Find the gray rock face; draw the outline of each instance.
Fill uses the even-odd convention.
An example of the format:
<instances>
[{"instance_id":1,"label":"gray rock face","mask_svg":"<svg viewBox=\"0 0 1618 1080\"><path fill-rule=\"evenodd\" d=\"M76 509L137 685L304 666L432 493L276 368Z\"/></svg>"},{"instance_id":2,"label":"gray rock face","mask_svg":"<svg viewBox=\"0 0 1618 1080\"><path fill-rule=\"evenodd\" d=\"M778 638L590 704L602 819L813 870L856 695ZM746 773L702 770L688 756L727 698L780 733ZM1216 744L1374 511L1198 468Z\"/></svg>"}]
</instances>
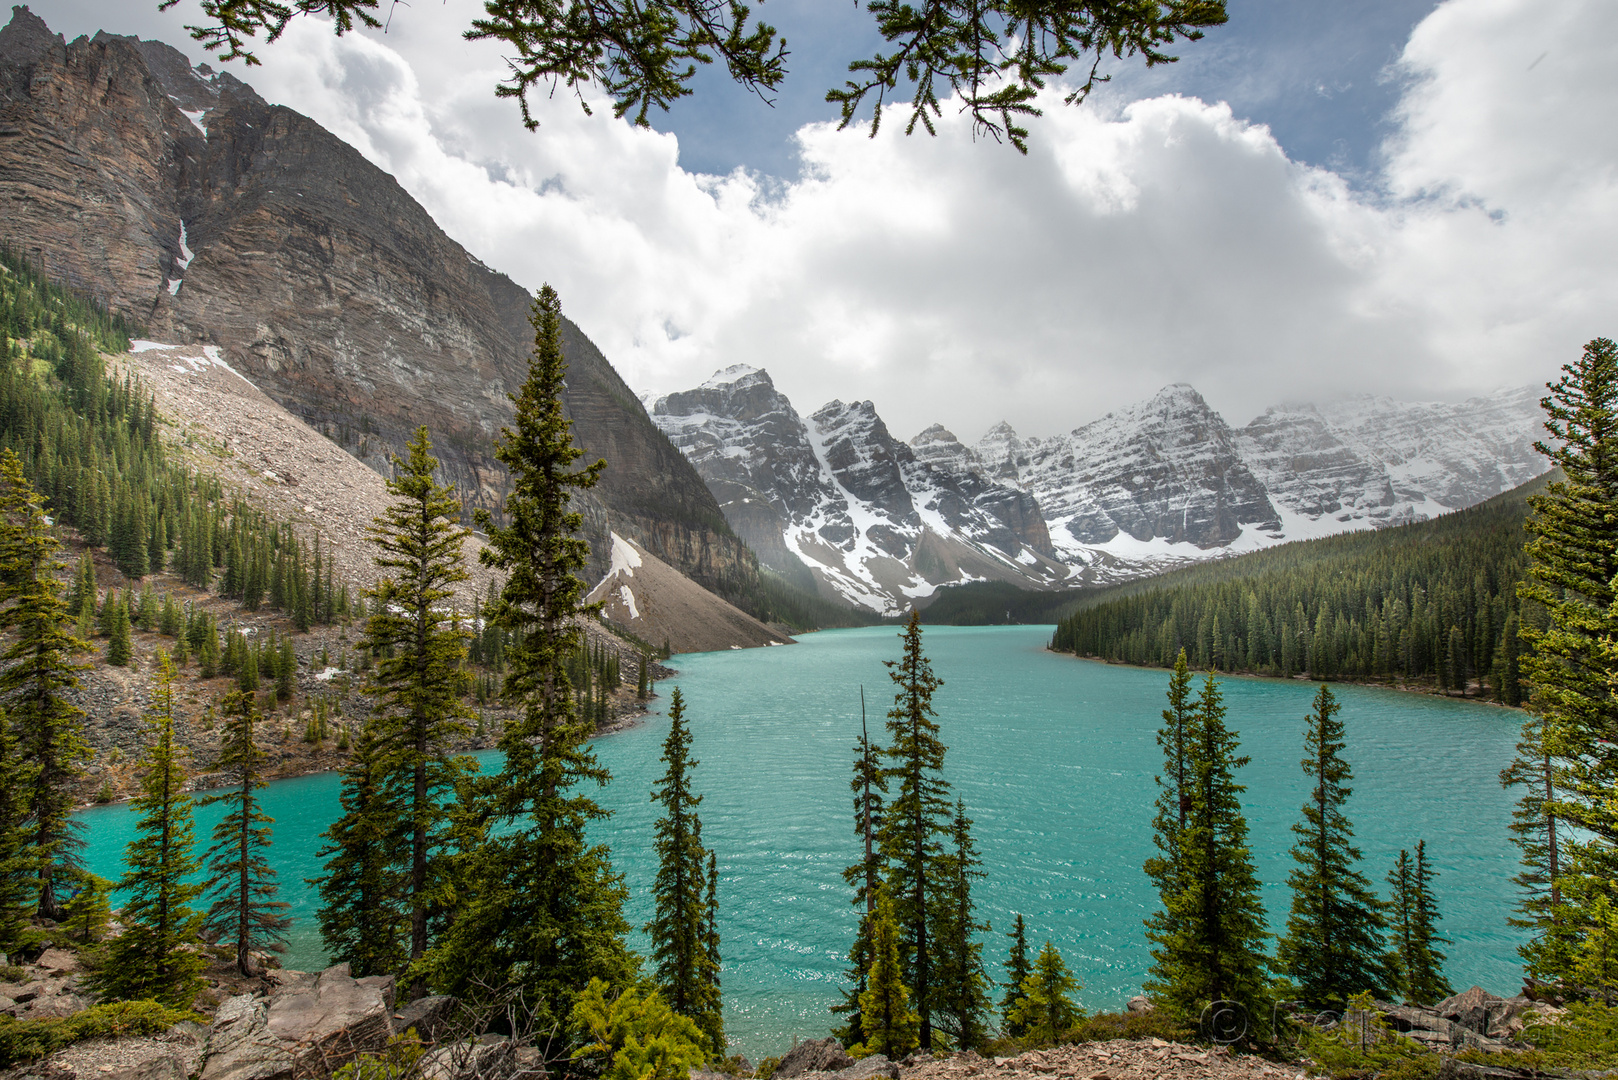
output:
<instances>
[{"instance_id":1,"label":"gray rock face","mask_svg":"<svg viewBox=\"0 0 1618 1080\"><path fill-rule=\"evenodd\" d=\"M891 613L961 576L1002 578L1038 585L1059 576L1043 518L1031 495L982 475L972 452L942 428L929 429L915 446L895 439L870 402L832 402L804 419L761 370L738 365L717 374L697 388L659 398L652 406L653 419L699 470L733 526L773 568L790 577L811 574L825 594Z\"/></svg>"},{"instance_id":2,"label":"gray rock face","mask_svg":"<svg viewBox=\"0 0 1618 1080\"><path fill-rule=\"evenodd\" d=\"M205 1049L200 1080L294 1080L294 1054L267 1027L268 1002L251 994L230 997L218 1007Z\"/></svg>"},{"instance_id":3,"label":"gray rock face","mask_svg":"<svg viewBox=\"0 0 1618 1080\"><path fill-rule=\"evenodd\" d=\"M347 964L325 970L310 989L282 989L272 997L267 1013L266 1026L268 1032L292 1048L297 1075L326 1075L362 1054L383 1049L392 1033L391 1016L392 979L356 980L350 976Z\"/></svg>"},{"instance_id":4,"label":"gray rock face","mask_svg":"<svg viewBox=\"0 0 1618 1080\"><path fill-rule=\"evenodd\" d=\"M1458 403L1407 403L1366 396L1328 404L1270 408L1237 433L1242 455L1279 505L1311 519L1331 518L1345 527L1397 525L1470 506L1523 483L1544 471L1545 462L1532 445L1542 434L1538 389L1524 386Z\"/></svg>"},{"instance_id":5,"label":"gray rock face","mask_svg":"<svg viewBox=\"0 0 1618 1080\"><path fill-rule=\"evenodd\" d=\"M505 394L521 386L532 341L528 292L473 258L443 232L401 186L307 116L268 103L231 75L195 68L169 46L104 33L67 43L23 10L0 33L0 238L27 248L53 276L64 277L167 340L220 345L229 361L270 396L381 471L420 423L431 427L445 474L469 505L497 509L509 482L492 453L492 440L512 413ZM599 486L580 500L601 572L605 570L607 523L706 586L755 577L756 563L728 527L702 480L660 433L599 350L571 323L563 321L563 350L571 366L564 398L578 445L611 463Z\"/></svg>"},{"instance_id":6,"label":"gray rock face","mask_svg":"<svg viewBox=\"0 0 1618 1080\"><path fill-rule=\"evenodd\" d=\"M1209 549L1233 542L1247 525L1277 530L1279 518L1263 487L1241 459L1233 432L1192 387L1175 383L1142 405L1113 413L1062 436L1025 443L1030 462L1020 478L1040 502L1058 549L1107 543L1123 533L1141 543L1157 539Z\"/></svg>"},{"instance_id":7,"label":"gray rock face","mask_svg":"<svg viewBox=\"0 0 1618 1080\"><path fill-rule=\"evenodd\" d=\"M783 1056L775 1071L774 1076L787 1080L812 1072L838 1072L855 1064L854 1059L848 1055L838 1040L829 1037L819 1040L804 1040Z\"/></svg>"}]
</instances>

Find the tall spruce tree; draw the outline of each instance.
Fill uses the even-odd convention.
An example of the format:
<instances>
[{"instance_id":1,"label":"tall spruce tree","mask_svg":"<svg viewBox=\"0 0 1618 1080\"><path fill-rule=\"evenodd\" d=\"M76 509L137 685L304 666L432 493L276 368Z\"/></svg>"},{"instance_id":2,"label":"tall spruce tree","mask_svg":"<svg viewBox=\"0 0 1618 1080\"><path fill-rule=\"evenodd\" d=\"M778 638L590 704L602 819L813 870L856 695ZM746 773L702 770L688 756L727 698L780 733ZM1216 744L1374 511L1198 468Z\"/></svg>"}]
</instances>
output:
<instances>
[{"instance_id":1,"label":"tall spruce tree","mask_svg":"<svg viewBox=\"0 0 1618 1080\"><path fill-rule=\"evenodd\" d=\"M28 483L17 455L8 448L0 453L0 628L15 636L1 658L0 694L15 741L17 758L25 764L28 835L27 852L35 867L37 913L59 921L63 914L56 887L59 872L76 864L76 854L83 844L71 815L74 801L70 786L90 752L82 733L82 712L67 695L79 685L76 673L88 666L74 661L74 654L88 647L68 629L68 612L56 574L64 566L56 560L57 544L48 532L41 500Z\"/></svg>"},{"instance_id":2,"label":"tall spruce tree","mask_svg":"<svg viewBox=\"0 0 1618 1080\"><path fill-rule=\"evenodd\" d=\"M894 1062L900 1060L919 1044L919 1018L910 1005L910 993L904 982L900 951L900 932L896 922L895 906L884 887L877 893L875 910L871 917L872 965L868 973L860 1008L866 1040L850 1048L852 1053L861 1056L881 1053Z\"/></svg>"},{"instance_id":3,"label":"tall spruce tree","mask_svg":"<svg viewBox=\"0 0 1618 1080\"><path fill-rule=\"evenodd\" d=\"M866 724L863 686L861 692L861 733L854 747L853 776L850 783L853 799L855 830L863 849L861 860L843 869L843 878L854 890L852 902L861 912L854 941L849 950L848 986L843 990L844 1000L831 1008L832 1013L844 1015L844 1025L835 1032L846 1047L863 1042L865 1037L860 1018L860 1000L866 988L866 980L873 960L871 933L877 893L882 883L884 867L879 837L881 833L887 781L880 764L883 752L870 738Z\"/></svg>"},{"instance_id":4,"label":"tall spruce tree","mask_svg":"<svg viewBox=\"0 0 1618 1080\"><path fill-rule=\"evenodd\" d=\"M410 864L398 855L409 850L407 836L412 821L396 802L400 790L391 784L387 747L377 733L379 721L374 717L366 721L341 772L340 804L343 814L322 834L327 843L316 855L325 860L325 874L314 880L322 901L318 916L324 947L335 962L348 962L354 977L394 974L404 969L408 959L409 916L408 877L400 869Z\"/></svg>"},{"instance_id":5,"label":"tall spruce tree","mask_svg":"<svg viewBox=\"0 0 1618 1080\"><path fill-rule=\"evenodd\" d=\"M1441 972L1446 955L1436 947L1449 942L1437 933L1436 924L1441 918L1431 885L1436 873L1427 857L1425 840L1417 843L1414 870L1414 894L1412 907L1414 960L1406 969L1407 982L1414 1000L1434 1003L1453 994L1453 988Z\"/></svg>"},{"instance_id":6,"label":"tall spruce tree","mask_svg":"<svg viewBox=\"0 0 1618 1080\"><path fill-rule=\"evenodd\" d=\"M1529 650L1520 663L1529 690L1528 754L1518 774L1525 780L1549 762L1547 789L1527 783L1522 810L1547 822L1552 837L1558 821L1569 826L1557 840L1559 863L1550 880L1530 889L1519 911L1535 932L1522 951L1532 977L1567 980L1572 957L1564 945L1597 928L1594 905L1604 896L1610 904L1618 894L1618 804L1610 796L1618 786L1618 703L1609 674L1618 663L1612 632L1618 627L1618 594L1613 583L1618 574L1618 368L1618 343L1600 337L1589 342L1541 402L1550 439L1535 445L1563 474L1530 501L1527 553L1531 561L1518 597L1542 609L1543 619L1524 620L1519 631ZM1532 831L1516 831L1531 878L1545 874L1544 849Z\"/></svg>"},{"instance_id":7,"label":"tall spruce tree","mask_svg":"<svg viewBox=\"0 0 1618 1080\"><path fill-rule=\"evenodd\" d=\"M257 791L264 786L263 772L265 756L253 737L258 713L254 695L236 689L222 700L223 723L217 769L235 777L231 785L201 801L201 805L223 804L228 810L212 831L213 844L206 853L208 876L205 889L211 905L204 921L207 928L234 947L238 971L245 977L259 973L251 953L255 950L283 951L290 918L282 914L290 905L277 899L276 873L267 860L273 818L263 812Z\"/></svg>"},{"instance_id":8,"label":"tall spruce tree","mask_svg":"<svg viewBox=\"0 0 1618 1080\"><path fill-rule=\"evenodd\" d=\"M1024 916L1017 913L1014 928L1007 936L1011 938L1005 970L1006 978L1002 985L1007 990L1000 1003L1000 1011L1005 1034L1012 1038L1022 1038L1028 1031L1020 1007L1025 998L1023 985L1031 973Z\"/></svg>"},{"instance_id":9,"label":"tall spruce tree","mask_svg":"<svg viewBox=\"0 0 1618 1080\"><path fill-rule=\"evenodd\" d=\"M964 800L957 799L950 831L951 848L941 864L936 974L938 1026L959 1050L976 1049L987 1039L986 1017L990 1009L989 982L983 968L982 944L974 935L991 930L989 923L977 921L971 891L973 882L985 876L971 831L972 821L966 814Z\"/></svg>"},{"instance_id":10,"label":"tall spruce tree","mask_svg":"<svg viewBox=\"0 0 1618 1080\"><path fill-rule=\"evenodd\" d=\"M511 637L503 695L521 711L502 732L503 768L481 787L454 882L459 903L456 918L425 960L431 983L441 991L466 997L489 985L520 996L538 1031L564 1031L576 997L593 977L620 988L635 976L636 962L623 940L629 928L621 909L627 894L606 847L587 843L585 827L610 813L576 788L583 783L606 785L611 777L589 748L592 725L580 716L566 667L582 647L580 617L590 613L577 572L584 567L588 547L576 534L583 516L568 507L574 493L594 486L605 463L571 468L583 452L574 446L561 398L566 369L561 348L561 313L556 293L546 285L534 305L535 348L510 427L504 429L495 452L512 477L502 526L481 510L476 519L490 538L479 559L507 576L492 618ZM546 1053L566 1052L566 1045L553 1041Z\"/></svg>"},{"instance_id":11,"label":"tall spruce tree","mask_svg":"<svg viewBox=\"0 0 1618 1080\"><path fill-rule=\"evenodd\" d=\"M463 700L471 682L465 664L470 633L449 611L455 585L470 578L460 555L468 530L460 526L461 504L452 489L434 482L437 466L427 428L419 427L404 456L393 458L395 476L386 483L395 500L368 532L379 553L373 559L382 576L365 594L376 603L359 646L382 653L370 679L377 702L377 736L383 746L386 783L397 790L374 805L391 807L403 817L401 831L408 845L404 877L409 926L409 960L420 961L427 951L455 790L473 768L470 757L453 753L452 745L470 734L473 712ZM418 995L426 991L418 976L413 991Z\"/></svg>"},{"instance_id":12,"label":"tall spruce tree","mask_svg":"<svg viewBox=\"0 0 1618 1080\"><path fill-rule=\"evenodd\" d=\"M650 797L662 806L663 816L656 822L654 847L659 865L653 888L655 914L643 929L650 938L658 988L673 1011L698 1023L719 1013L717 970L712 968L708 937L714 914L708 907L706 895L708 853L701 843L701 822L697 811L703 797L691 791L690 772L700 763L690 757L691 735L684 718L685 704L681 689L674 689L668 712L670 729L663 746L662 760L667 767ZM707 1047L710 1053L722 1057L723 1043Z\"/></svg>"},{"instance_id":13,"label":"tall spruce tree","mask_svg":"<svg viewBox=\"0 0 1618 1080\"><path fill-rule=\"evenodd\" d=\"M1342 756L1345 745L1344 727L1337 714L1341 708L1327 686L1321 684L1306 722L1304 773L1315 781L1312 792L1292 830L1297 838L1291 852L1296 864L1287 881L1293 896L1286 931L1277 945L1275 968L1292 980L1303 1000L1320 1007L1344 1008L1350 996L1363 991L1382 996L1389 981L1383 955L1384 909L1358 865L1362 853L1352 843L1353 827L1343 810L1351 793L1352 768Z\"/></svg>"},{"instance_id":14,"label":"tall spruce tree","mask_svg":"<svg viewBox=\"0 0 1618 1080\"><path fill-rule=\"evenodd\" d=\"M694 1021L715 1049L716 1060L721 1060L726 1056L724 1052L728 1045L724 1028L722 997L722 943L718 921L719 872L716 855L709 849L708 856L706 903L707 915L703 944L706 957L710 983L705 1009Z\"/></svg>"},{"instance_id":15,"label":"tall spruce tree","mask_svg":"<svg viewBox=\"0 0 1618 1080\"><path fill-rule=\"evenodd\" d=\"M1145 988L1155 1001L1181 1020L1195 1020L1211 1001L1235 1001L1258 1015L1266 965L1263 946L1268 934L1239 796L1246 788L1235 781L1235 771L1249 763L1247 756L1239 756L1237 736L1225 724L1226 710L1215 678L1209 672L1194 703L1187 748L1190 803L1184 829L1175 842L1183 869L1162 899L1163 908L1146 921L1154 959Z\"/></svg>"},{"instance_id":16,"label":"tall spruce tree","mask_svg":"<svg viewBox=\"0 0 1618 1080\"><path fill-rule=\"evenodd\" d=\"M918 1037L921 1050L931 1051L935 957L933 939L941 905L939 876L953 808L948 784L941 776L945 752L930 699L941 684L922 650L922 633L918 612L912 612L901 635L903 654L899 661L884 661L898 690L886 723L891 743L884 753L891 764L882 771L890 783L897 782L897 790L886 809L881 836L883 859L888 868L887 888L894 905L907 986L911 987L919 1020Z\"/></svg>"},{"instance_id":17,"label":"tall spruce tree","mask_svg":"<svg viewBox=\"0 0 1618 1080\"><path fill-rule=\"evenodd\" d=\"M1153 840L1159 854L1147 860L1143 867L1166 908L1170 897L1182 888L1183 867L1179 847L1192 803L1191 740L1194 734L1195 710L1186 652L1182 647L1176 660L1167 691L1168 707L1162 711L1163 724L1158 730L1157 741L1164 754L1163 769L1154 780L1159 788L1153 822Z\"/></svg>"},{"instance_id":18,"label":"tall spruce tree","mask_svg":"<svg viewBox=\"0 0 1618 1080\"><path fill-rule=\"evenodd\" d=\"M203 920L190 906L202 889L191 881L201 866L193 851L195 840L191 797L183 790L186 777L175 735L175 669L168 655L158 652L157 675L148 716L152 736L143 759L142 793L131 804L138 814L137 835L126 848L124 876L117 887L128 895L121 910L125 931L113 941L99 988L104 995L121 999L154 999L176 1008L188 1008L201 986L206 957L193 946Z\"/></svg>"}]
</instances>

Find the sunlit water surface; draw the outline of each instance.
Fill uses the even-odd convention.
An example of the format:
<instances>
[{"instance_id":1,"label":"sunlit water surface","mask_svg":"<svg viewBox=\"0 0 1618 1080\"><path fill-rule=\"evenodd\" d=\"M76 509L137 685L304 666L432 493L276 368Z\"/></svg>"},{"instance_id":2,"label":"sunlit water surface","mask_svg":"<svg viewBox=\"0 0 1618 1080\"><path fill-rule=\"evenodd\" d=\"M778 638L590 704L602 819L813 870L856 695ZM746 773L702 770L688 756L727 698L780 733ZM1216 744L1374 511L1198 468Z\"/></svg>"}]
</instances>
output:
<instances>
[{"instance_id":1,"label":"sunlit water surface","mask_svg":"<svg viewBox=\"0 0 1618 1080\"><path fill-rule=\"evenodd\" d=\"M926 628L925 648L944 684L934 699L948 753L945 775L967 803L987 875L974 894L993 931L986 936L991 978L999 979L1012 913L1024 913L1033 942L1054 941L1082 983L1086 1007L1115 1009L1138 990L1151 959L1141 926L1156 899L1140 868L1152 850L1150 824L1166 672L1109 666L1045 652L1049 627ZM684 690L694 741L704 840L718 853L727 1027L737 1050L755 1058L829 1029L855 920L840 870L859 857L849 783L863 684L875 735L894 694L882 661L899 655L895 630L879 627L808 634L795 646L678 656L679 677L657 685L661 709L674 685ZM1506 839L1511 799L1497 781L1512 752L1520 717L1513 711L1392 691L1337 686L1355 778L1349 808L1369 876L1379 887L1398 850L1425 839L1435 867L1452 983L1510 994L1518 984L1517 932L1508 927L1516 858ZM1292 825L1307 791L1301 768L1303 722L1316 687L1300 682L1223 679L1230 720L1253 762L1239 774L1272 928L1285 924ZM595 745L614 782L598 795L616 814L593 834L609 844L630 891L629 918L638 926L650 916L655 806L649 799L668 722L656 715ZM324 960L314 919L320 834L338 813L338 777L328 774L276 782L262 793L275 820L273 859L295 921L287 966L318 969ZM127 806L85 810L90 869L115 878L135 821ZM215 807L197 814L203 838L220 814Z\"/></svg>"}]
</instances>

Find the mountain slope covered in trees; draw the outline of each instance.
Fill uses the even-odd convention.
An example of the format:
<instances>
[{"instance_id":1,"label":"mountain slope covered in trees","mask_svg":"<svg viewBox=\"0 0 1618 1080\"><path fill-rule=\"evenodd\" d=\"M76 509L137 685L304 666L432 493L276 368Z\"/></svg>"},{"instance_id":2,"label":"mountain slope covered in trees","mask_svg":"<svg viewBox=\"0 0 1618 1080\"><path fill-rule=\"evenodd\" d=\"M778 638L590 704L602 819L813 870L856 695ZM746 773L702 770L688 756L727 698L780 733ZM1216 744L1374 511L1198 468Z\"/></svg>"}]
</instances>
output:
<instances>
[{"instance_id":1,"label":"mountain slope covered in trees","mask_svg":"<svg viewBox=\"0 0 1618 1080\"><path fill-rule=\"evenodd\" d=\"M1051 648L1115 662L1169 667L1182 647L1196 668L1320 679L1411 680L1431 683L1444 692L1485 694L1510 704L1518 704L1517 633L1522 617L1515 586L1522 573L1526 499L1547 483L1543 476L1478 506L1430 521L1389 529L1310 540L1091 593L1057 624Z\"/></svg>"}]
</instances>

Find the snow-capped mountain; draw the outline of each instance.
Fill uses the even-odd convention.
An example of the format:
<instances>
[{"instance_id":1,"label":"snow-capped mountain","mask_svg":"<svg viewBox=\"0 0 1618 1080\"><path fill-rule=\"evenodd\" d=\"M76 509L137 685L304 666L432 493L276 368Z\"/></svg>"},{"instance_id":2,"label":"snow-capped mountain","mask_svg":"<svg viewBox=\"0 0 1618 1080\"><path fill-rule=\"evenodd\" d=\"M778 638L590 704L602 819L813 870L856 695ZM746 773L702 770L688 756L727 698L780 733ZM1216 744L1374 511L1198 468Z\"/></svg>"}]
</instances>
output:
<instances>
[{"instance_id":1,"label":"snow-capped mountain","mask_svg":"<svg viewBox=\"0 0 1618 1080\"><path fill-rule=\"evenodd\" d=\"M1534 388L1514 389L1460 403L1403 403L1380 397L1274 408L1235 430L1190 386L1175 383L1151 398L1058 436L1024 438L1000 422L972 446L935 424L905 443L893 438L871 403L834 401L803 419L761 370L739 365L718 373L699 388L650 401L652 418L698 468L733 526L769 566L800 579L806 565L822 592L884 612L898 611L947 583L988 577L1041 588L1117 581L1189 562L1347 530L1404 523L1469 506L1524 482L1545 469L1532 443L1542 433Z\"/></svg>"},{"instance_id":2,"label":"snow-capped mountain","mask_svg":"<svg viewBox=\"0 0 1618 1080\"><path fill-rule=\"evenodd\" d=\"M984 477L970 462L971 452L941 428L935 444L953 443L961 451L953 465L949 454L924 456L891 435L870 402L832 402L804 419L763 372L741 364L722 371L695 389L658 398L649 405L652 418L702 474L732 525L767 565L794 579L808 575L823 592L878 611L896 612L945 583L993 577L1046 586L1066 578L1067 569L1054 560L1047 531L1032 495Z\"/></svg>"}]
</instances>

